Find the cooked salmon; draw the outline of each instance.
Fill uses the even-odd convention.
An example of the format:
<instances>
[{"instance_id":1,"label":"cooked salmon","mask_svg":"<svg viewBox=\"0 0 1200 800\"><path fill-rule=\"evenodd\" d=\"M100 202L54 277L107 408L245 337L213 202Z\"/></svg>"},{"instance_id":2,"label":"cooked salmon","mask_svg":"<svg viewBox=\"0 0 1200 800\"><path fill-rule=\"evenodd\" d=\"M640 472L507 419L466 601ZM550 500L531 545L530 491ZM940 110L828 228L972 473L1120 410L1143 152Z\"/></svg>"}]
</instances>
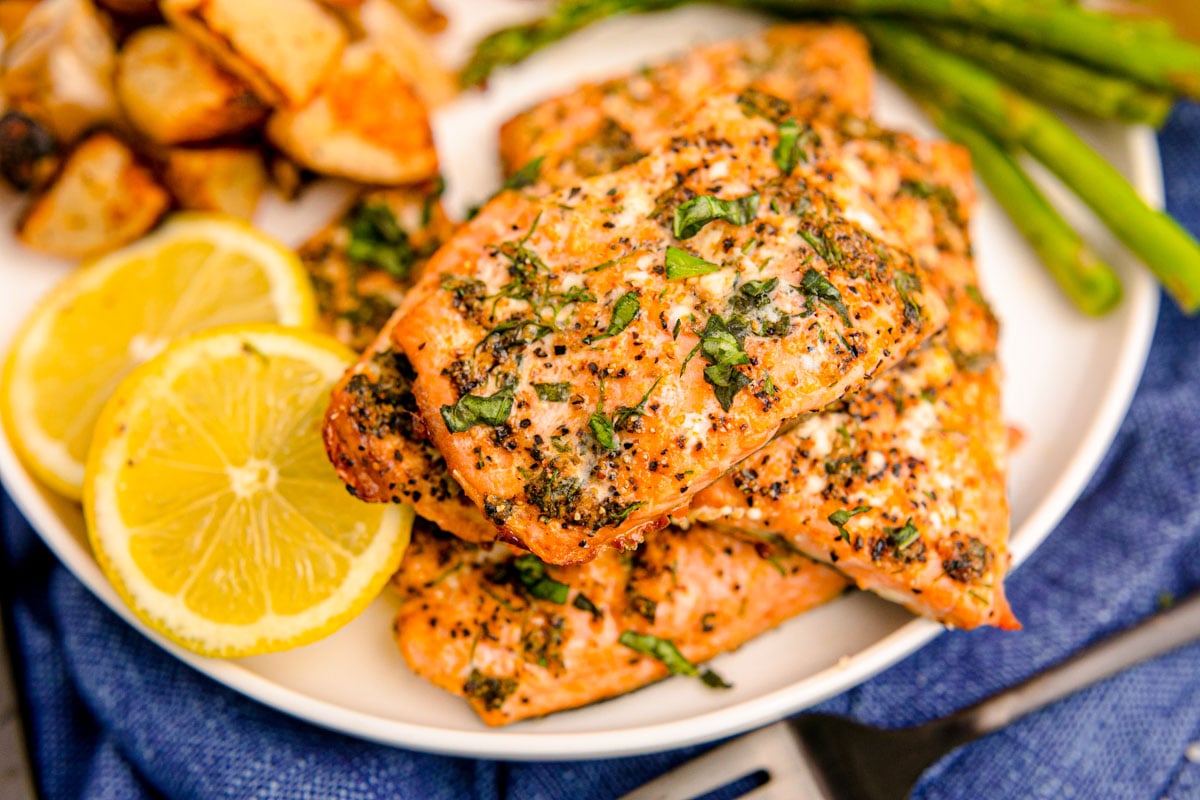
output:
<instances>
[{"instance_id":1,"label":"cooked salmon","mask_svg":"<svg viewBox=\"0 0 1200 800\"><path fill-rule=\"evenodd\" d=\"M961 628L989 625L1019 627L1005 599L1002 582L1007 566L1008 507L1005 492L1008 440L1000 405L1000 370L996 361L997 323L979 289L968 237L968 219L975 199L968 156L958 147L883 134L866 123L852 122L830 154L844 163L826 189L840 199L878 207L879 236L914 253L950 307L948 330L860 392L837 401L738 465L726 477L698 494L690 516L729 529L783 537L800 550L841 570L859 585L922 614Z\"/></svg>"},{"instance_id":2,"label":"cooked salmon","mask_svg":"<svg viewBox=\"0 0 1200 800\"><path fill-rule=\"evenodd\" d=\"M820 163L818 137L795 136L787 171L779 164L788 131L741 97L712 101L661 150L623 169L541 198L503 192L436 254L406 302L392 333L417 372L413 390L431 437L458 482L506 538L554 564L581 563L606 545L632 545L730 467L770 441L784 422L827 405L901 359L942 326L947 312L910 255L876 238L850 219L872 210L838 206L819 190L805 162Z\"/></svg>"},{"instance_id":3,"label":"cooked salmon","mask_svg":"<svg viewBox=\"0 0 1200 800\"><path fill-rule=\"evenodd\" d=\"M857 30L847 24L801 24L778 26L746 38L701 46L678 58L644 68L630 75L588 84L540 104L505 123L500 130L500 159L507 175L534 163L539 178L555 186L566 186L580 178L606 173L627 165L663 143L677 125L708 98L752 88L791 102L798 117L807 120L845 115L866 117L870 111L874 74L867 42Z\"/></svg>"},{"instance_id":4,"label":"cooked salmon","mask_svg":"<svg viewBox=\"0 0 1200 800\"><path fill-rule=\"evenodd\" d=\"M298 253L316 291L320 328L360 353L372 343L430 256L449 236L453 229L440 204L440 184L429 183L405 188L367 191L359 195L347 210L301 246Z\"/></svg>"},{"instance_id":5,"label":"cooked salmon","mask_svg":"<svg viewBox=\"0 0 1200 800\"><path fill-rule=\"evenodd\" d=\"M837 572L786 549L772 550L697 525L687 531L668 529L650 538L633 553L604 552L588 564L570 567L547 566L530 554L519 555L507 546L484 549L418 524L401 569L391 584L404 600L394 624L395 640L412 670L444 689L466 698L485 723L499 725L587 704L640 688L674 672L700 672L698 666L792 617L838 596L848 584ZM621 643L658 652L661 659Z\"/></svg>"}]
</instances>

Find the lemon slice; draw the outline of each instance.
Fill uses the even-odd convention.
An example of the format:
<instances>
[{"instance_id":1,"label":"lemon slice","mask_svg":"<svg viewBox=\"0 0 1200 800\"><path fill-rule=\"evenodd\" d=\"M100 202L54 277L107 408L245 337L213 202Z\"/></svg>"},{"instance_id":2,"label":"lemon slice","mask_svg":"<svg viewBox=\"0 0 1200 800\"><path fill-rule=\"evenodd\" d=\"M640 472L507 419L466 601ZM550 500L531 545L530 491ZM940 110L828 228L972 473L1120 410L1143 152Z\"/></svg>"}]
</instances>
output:
<instances>
[{"instance_id":1,"label":"lemon slice","mask_svg":"<svg viewBox=\"0 0 1200 800\"><path fill-rule=\"evenodd\" d=\"M216 215L186 214L175 217L159 231L130 246L107 255L76 270L39 304L16 337L0 382L0 412L14 446L31 471L59 493L79 499L92 427L101 407L124 375L180 336L225 323L270 322L309 327L315 316L314 294L296 255L239 220Z\"/></svg>"},{"instance_id":2,"label":"lemon slice","mask_svg":"<svg viewBox=\"0 0 1200 800\"><path fill-rule=\"evenodd\" d=\"M288 649L325 636L357 615L380 591L397 567L410 536L412 507L367 504L353 498L338 479L322 448L321 426L330 391L354 355L327 336L272 325L228 326L183 339L123 380L99 418L85 478L84 506L89 538L99 564L125 603L147 625L188 649L205 655L238 656Z\"/></svg>"}]
</instances>

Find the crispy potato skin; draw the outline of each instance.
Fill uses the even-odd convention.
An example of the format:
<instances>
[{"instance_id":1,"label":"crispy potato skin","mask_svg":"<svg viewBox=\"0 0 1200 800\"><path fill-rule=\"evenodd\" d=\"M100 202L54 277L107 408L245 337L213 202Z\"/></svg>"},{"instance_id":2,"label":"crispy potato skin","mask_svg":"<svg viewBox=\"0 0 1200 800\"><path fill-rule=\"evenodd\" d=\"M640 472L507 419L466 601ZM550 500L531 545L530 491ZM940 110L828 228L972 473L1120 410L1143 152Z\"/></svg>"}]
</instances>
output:
<instances>
[{"instance_id":1,"label":"crispy potato skin","mask_svg":"<svg viewBox=\"0 0 1200 800\"><path fill-rule=\"evenodd\" d=\"M164 26L152 26L137 31L126 41L118 55L116 78L117 93L123 109L135 128L159 144L174 144L204 141L242 132L258 124L266 117L267 109L242 80L218 66L204 50L178 31Z\"/></svg>"},{"instance_id":2,"label":"crispy potato skin","mask_svg":"<svg viewBox=\"0 0 1200 800\"><path fill-rule=\"evenodd\" d=\"M108 132L96 132L81 142L67 158L58 176L42 193L35 197L18 223L17 238L28 246L45 253L71 258L82 258L98 255L133 241L149 230L170 206L170 196L124 142Z\"/></svg>"},{"instance_id":3,"label":"crispy potato skin","mask_svg":"<svg viewBox=\"0 0 1200 800\"><path fill-rule=\"evenodd\" d=\"M830 173L860 176L831 186L833 195L878 205L883 236L910 250L927 265L929 278L946 300L951 313L946 331L860 392L836 402L734 468L729 474L697 495L689 516L729 529L787 539L796 548L843 571L862 588L876 592L919 613L957 627L1020 627L1006 602L1002 581L1008 565L1009 510L1005 493L1008 439L1000 405L1000 369L996 361L998 325L979 290L967 226L975 197L968 155L958 146L893 137L861 122L829 135L844 139L836 151L848 168ZM843 521L840 530L831 515L863 509Z\"/></svg>"},{"instance_id":4,"label":"crispy potato skin","mask_svg":"<svg viewBox=\"0 0 1200 800\"><path fill-rule=\"evenodd\" d=\"M663 143L674 128L709 97L755 89L791 102L798 119L835 119L843 115L866 117L870 112L874 75L867 42L857 30L846 24L821 25L803 24L776 26L754 36L697 47L678 58L647 67L633 74L586 85L540 104L506 122L500 130L500 159L507 175L541 157L540 180L562 188L575 180L617 169Z\"/></svg>"},{"instance_id":5,"label":"crispy potato skin","mask_svg":"<svg viewBox=\"0 0 1200 800\"><path fill-rule=\"evenodd\" d=\"M239 147L218 147L197 149L175 148L168 153L164 173L164 182L183 209L220 212L248 219L252 216L266 187L267 179L261 153L255 149Z\"/></svg>"},{"instance_id":6,"label":"crispy potato skin","mask_svg":"<svg viewBox=\"0 0 1200 800\"><path fill-rule=\"evenodd\" d=\"M309 103L298 108L277 110L268 121L267 132L272 142L298 162L323 174L341 176L369 184L396 185L432 179L437 173L438 164L426 108L413 87L372 44L361 42L347 48L340 64Z\"/></svg>"},{"instance_id":7,"label":"crispy potato skin","mask_svg":"<svg viewBox=\"0 0 1200 800\"><path fill-rule=\"evenodd\" d=\"M872 213L870 208L841 209L811 187L816 178L801 169L782 177L772 154L777 142L776 124L748 111L733 98L720 98L676 133L669 146L613 174L581 181L571 189L536 199L512 191L500 195L433 257L425 276L405 301L394 335L416 369L415 393L431 437L464 490L506 535L550 563L582 563L606 546L633 543L737 462L771 440L783 422L826 405L898 360L942 326L946 309L913 272L909 299L897 285L899 271L918 270L907 253L890 249L847 218ZM688 359L716 315L736 313L741 281L770 282L769 305L798 321L784 330L746 337L744 387L725 409L705 369L710 357ZM712 224L684 243L671 236L671 217L683 199L706 194L733 198L761 192L757 216L749 225ZM464 396L490 397L515 380L510 417L497 429L484 424L451 432L443 414ZM670 280L662 270L667 246L684 245L691 254L726 267L699 279ZM610 447L596 436L594 417L636 408L651 389L654 398ZM847 304L845 318L831 306L808 301L800 285L811 267L815 279L832 281ZM534 293L545 301L572 296L532 334L526 320ZM619 334L606 335L619 297L637 296L638 311ZM542 399L533 383L569 383L566 402Z\"/></svg>"},{"instance_id":8,"label":"crispy potato skin","mask_svg":"<svg viewBox=\"0 0 1200 800\"><path fill-rule=\"evenodd\" d=\"M336 66L348 38L344 27L334 16L313 0L162 0L160 7L168 21L203 47L222 65L248 83L259 97L273 106L298 107L308 102Z\"/></svg>"},{"instance_id":9,"label":"crispy potato skin","mask_svg":"<svg viewBox=\"0 0 1200 800\"><path fill-rule=\"evenodd\" d=\"M530 596L507 568L517 554L502 545L487 551L419 525L392 587L404 601L394 623L395 642L412 670L449 692L466 697L485 724L500 725L584 705L635 690L669 675L662 662L631 650L617 641L622 632L631 631L670 640L693 664L701 664L802 613L839 596L848 585L842 575L793 552L752 544L698 525L689 530L668 529L647 540L632 554L608 551L584 566L546 568L547 576L570 587L567 603L559 604ZM580 598L595 606L594 614Z\"/></svg>"}]
</instances>

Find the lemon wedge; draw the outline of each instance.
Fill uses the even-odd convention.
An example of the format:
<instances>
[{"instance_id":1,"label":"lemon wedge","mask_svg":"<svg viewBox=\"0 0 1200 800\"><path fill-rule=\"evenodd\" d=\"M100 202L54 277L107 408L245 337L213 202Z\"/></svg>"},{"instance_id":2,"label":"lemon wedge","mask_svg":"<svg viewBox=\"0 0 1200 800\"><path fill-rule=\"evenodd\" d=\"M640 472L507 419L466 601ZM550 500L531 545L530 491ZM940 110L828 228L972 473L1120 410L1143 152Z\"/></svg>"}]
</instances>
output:
<instances>
[{"instance_id":1,"label":"lemon wedge","mask_svg":"<svg viewBox=\"0 0 1200 800\"><path fill-rule=\"evenodd\" d=\"M120 380L139 364L151 358L177 337L218 325L251 322L270 322L309 327L315 318L315 300L307 277L295 254L239 220L218 215L181 214L149 237L81 267L48 294L26 321L13 343L0 383L0 415L17 452L33 473L62 495L80 498L86 455L96 417Z\"/></svg>"},{"instance_id":2,"label":"lemon wedge","mask_svg":"<svg viewBox=\"0 0 1200 800\"><path fill-rule=\"evenodd\" d=\"M413 510L408 506L366 504L349 496L324 453L321 426L330 391L354 356L329 336L272 325L227 326L183 339L130 374L119 386L97 422L84 485L84 507L89 539L101 569L138 619L175 642L200 654L230 657L277 651L311 642L336 630L363 610L397 569L410 535Z\"/></svg>"}]
</instances>

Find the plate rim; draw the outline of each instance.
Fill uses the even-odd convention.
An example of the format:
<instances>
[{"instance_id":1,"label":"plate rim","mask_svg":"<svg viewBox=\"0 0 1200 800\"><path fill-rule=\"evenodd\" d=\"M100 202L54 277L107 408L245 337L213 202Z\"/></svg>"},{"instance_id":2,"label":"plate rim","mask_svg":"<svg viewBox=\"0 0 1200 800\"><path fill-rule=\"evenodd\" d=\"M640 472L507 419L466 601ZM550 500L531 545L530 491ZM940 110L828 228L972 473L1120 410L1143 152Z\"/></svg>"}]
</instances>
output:
<instances>
[{"instance_id":1,"label":"plate rim","mask_svg":"<svg viewBox=\"0 0 1200 800\"><path fill-rule=\"evenodd\" d=\"M90 554L61 521L46 493L18 460L6 435L0 430L0 480L14 504L61 563L113 612L171 655L228 688L296 719L380 744L445 755L525 761L551 761L606 758L663 751L735 735L778 720L860 684L919 649L945 629L931 620L916 618L841 662L794 683L734 705L676 720L608 731L526 733L492 729L473 731L453 730L381 717L349 709L282 686L233 661L206 658L186 651L149 629L123 605ZM1067 513L1103 460L1134 397L1152 343L1158 315L1160 291L1152 276L1139 268L1126 283L1125 303L1129 305L1129 329L1114 372L1113 389L1107 394L1070 462L1012 539L1013 569L1025 560ZM1154 132L1145 126L1125 129L1132 157L1132 183L1152 206L1162 208L1164 195L1160 157Z\"/></svg>"}]
</instances>

